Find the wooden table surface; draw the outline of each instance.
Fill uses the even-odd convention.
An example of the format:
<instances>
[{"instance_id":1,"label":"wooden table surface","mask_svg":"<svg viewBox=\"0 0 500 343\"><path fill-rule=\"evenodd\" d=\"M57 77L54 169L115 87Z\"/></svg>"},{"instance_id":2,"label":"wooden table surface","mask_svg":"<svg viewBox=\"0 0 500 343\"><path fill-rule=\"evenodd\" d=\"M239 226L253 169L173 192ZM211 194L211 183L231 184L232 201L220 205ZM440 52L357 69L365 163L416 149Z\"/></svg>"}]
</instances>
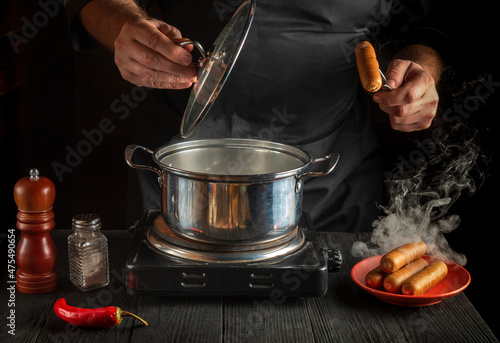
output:
<instances>
[{"instance_id":1,"label":"wooden table surface","mask_svg":"<svg viewBox=\"0 0 500 343\"><path fill-rule=\"evenodd\" d=\"M56 291L40 295L28 295L16 292L13 301L15 305L15 337L8 333L10 309L7 305L12 297L5 289L10 286L5 269L2 275L0 342L7 342L170 342L301 342L482 342L499 342L464 293L429 307L404 307L388 304L366 293L355 285L350 277L351 267L360 260L350 254L351 245L358 240L368 241L369 234L329 233L318 233L320 241L329 247L340 249L343 255L343 266L341 272L329 274L328 294L319 298L289 298L284 303L276 304L269 299L244 297L160 297L128 294L125 285L125 261L134 235L126 231L103 231L109 240L110 272L110 283L107 287L87 292L80 291L69 281L66 238L72 231L56 229L51 232L58 250L57 264L59 284ZM125 318L119 326L106 329L94 329L74 327L59 319L52 310L55 300L64 297L69 305L93 308L113 305L134 313L148 321L148 328L132 318Z\"/></svg>"}]
</instances>

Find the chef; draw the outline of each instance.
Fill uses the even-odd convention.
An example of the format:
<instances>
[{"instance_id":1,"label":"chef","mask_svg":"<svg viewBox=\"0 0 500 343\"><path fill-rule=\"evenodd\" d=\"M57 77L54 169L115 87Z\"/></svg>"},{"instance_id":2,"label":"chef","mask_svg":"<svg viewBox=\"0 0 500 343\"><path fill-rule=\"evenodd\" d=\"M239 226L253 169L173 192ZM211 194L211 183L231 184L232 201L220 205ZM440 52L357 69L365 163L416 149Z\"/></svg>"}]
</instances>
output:
<instances>
[{"instance_id":1,"label":"chef","mask_svg":"<svg viewBox=\"0 0 500 343\"><path fill-rule=\"evenodd\" d=\"M317 158L336 151L342 156L334 172L324 177L307 179L304 189L303 210L310 214L317 229L335 231L368 231L377 215L383 189L381 156L370 112L370 102L375 102L388 118L388 123L394 131L410 132L429 128L436 114L439 100L437 88L443 66L442 60L435 47L440 34L429 28L424 16L430 6L422 1L386 0L317 0L313 1L257 0L254 20L245 43L231 74L210 111L190 139L227 137L267 139L299 147ZM137 119L134 143L155 149L169 143L177 134L189 93L197 74L193 61L195 55L192 46L180 47L173 40L186 36L209 48L241 1L229 0L135 1L131 0L72 0L67 6L74 46L78 50L97 42L114 53L114 60L123 78L148 90L147 100L141 103L142 110ZM362 40L386 43L395 50L384 66L387 83L393 90L389 92L379 92L371 97L361 89L353 49ZM154 173L134 170L136 190L131 190L138 203L132 204L131 209L142 210L160 207L160 189ZM147 156L139 164L147 164Z\"/></svg>"}]
</instances>

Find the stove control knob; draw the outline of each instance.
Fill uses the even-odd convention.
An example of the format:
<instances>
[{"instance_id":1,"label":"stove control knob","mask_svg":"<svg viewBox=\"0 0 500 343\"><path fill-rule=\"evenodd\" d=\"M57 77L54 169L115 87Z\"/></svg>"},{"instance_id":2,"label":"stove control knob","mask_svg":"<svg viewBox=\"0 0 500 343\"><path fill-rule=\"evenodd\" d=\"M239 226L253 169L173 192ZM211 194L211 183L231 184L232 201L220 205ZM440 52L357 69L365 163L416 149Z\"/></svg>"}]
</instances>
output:
<instances>
[{"instance_id":1,"label":"stove control knob","mask_svg":"<svg viewBox=\"0 0 500 343\"><path fill-rule=\"evenodd\" d=\"M329 249L331 248L327 249L328 261L328 272L337 272L341 270L342 264L342 255L339 249Z\"/></svg>"}]
</instances>

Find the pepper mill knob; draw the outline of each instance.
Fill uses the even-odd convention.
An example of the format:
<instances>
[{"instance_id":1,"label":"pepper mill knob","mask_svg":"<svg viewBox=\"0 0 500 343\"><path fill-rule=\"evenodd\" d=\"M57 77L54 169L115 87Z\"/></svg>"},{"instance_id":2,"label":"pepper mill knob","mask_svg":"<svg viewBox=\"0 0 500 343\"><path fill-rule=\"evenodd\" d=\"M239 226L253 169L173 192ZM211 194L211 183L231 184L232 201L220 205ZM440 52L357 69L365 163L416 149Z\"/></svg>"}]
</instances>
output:
<instances>
[{"instance_id":1,"label":"pepper mill knob","mask_svg":"<svg viewBox=\"0 0 500 343\"><path fill-rule=\"evenodd\" d=\"M16 273L17 287L18 291L29 294L38 294L50 292L57 288L57 272L55 267L56 255L56 248L49 231L55 227L53 207L55 196L55 187L50 179L40 176L37 169L31 169L29 177L24 177L17 182L14 188L14 199L18 207L17 222L16 227L22 233L16 252L16 260L18 268Z\"/></svg>"},{"instance_id":2,"label":"pepper mill knob","mask_svg":"<svg viewBox=\"0 0 500 343\"><path fill-rule=\"evenodd\" d=\"M17 182L14 188L14 199L20 211L29 212L37 212L51 210L55 199L55 189L54 185L50 179L40 176L38 169L30 169L30 176L23 178Z\"/></svg>"}]
</instances>

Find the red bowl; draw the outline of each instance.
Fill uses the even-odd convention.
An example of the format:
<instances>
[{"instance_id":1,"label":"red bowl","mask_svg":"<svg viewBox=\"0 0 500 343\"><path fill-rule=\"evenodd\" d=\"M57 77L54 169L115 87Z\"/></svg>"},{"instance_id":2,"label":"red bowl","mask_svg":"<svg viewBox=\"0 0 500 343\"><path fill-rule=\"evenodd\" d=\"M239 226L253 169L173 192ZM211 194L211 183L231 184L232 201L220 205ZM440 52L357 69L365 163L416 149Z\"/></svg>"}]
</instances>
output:
<instances>
[{"instance_id":1,"label":"red bowl","mask_svg":"<svg viewBox=\"0 0 500 343\"><path fill-rule=\"evenodd\" d=\"M351 277L355 284L368 293L373 295L386 302L397 305L406 306L429 306L440 302L445 299L452 297L460 293L470 284L471 278L469 273L461 266L453 262L444 260L448 267L448 273L446 278L430 290L420 296L416 296L390 293L381 288L374 289L367 286L365 282L365 277L367 273L379 265L382 254L362 260L353 267L351 271ZM430 262L438 259L424 254L423 258Z\"/></svg>"}]
</instances>

